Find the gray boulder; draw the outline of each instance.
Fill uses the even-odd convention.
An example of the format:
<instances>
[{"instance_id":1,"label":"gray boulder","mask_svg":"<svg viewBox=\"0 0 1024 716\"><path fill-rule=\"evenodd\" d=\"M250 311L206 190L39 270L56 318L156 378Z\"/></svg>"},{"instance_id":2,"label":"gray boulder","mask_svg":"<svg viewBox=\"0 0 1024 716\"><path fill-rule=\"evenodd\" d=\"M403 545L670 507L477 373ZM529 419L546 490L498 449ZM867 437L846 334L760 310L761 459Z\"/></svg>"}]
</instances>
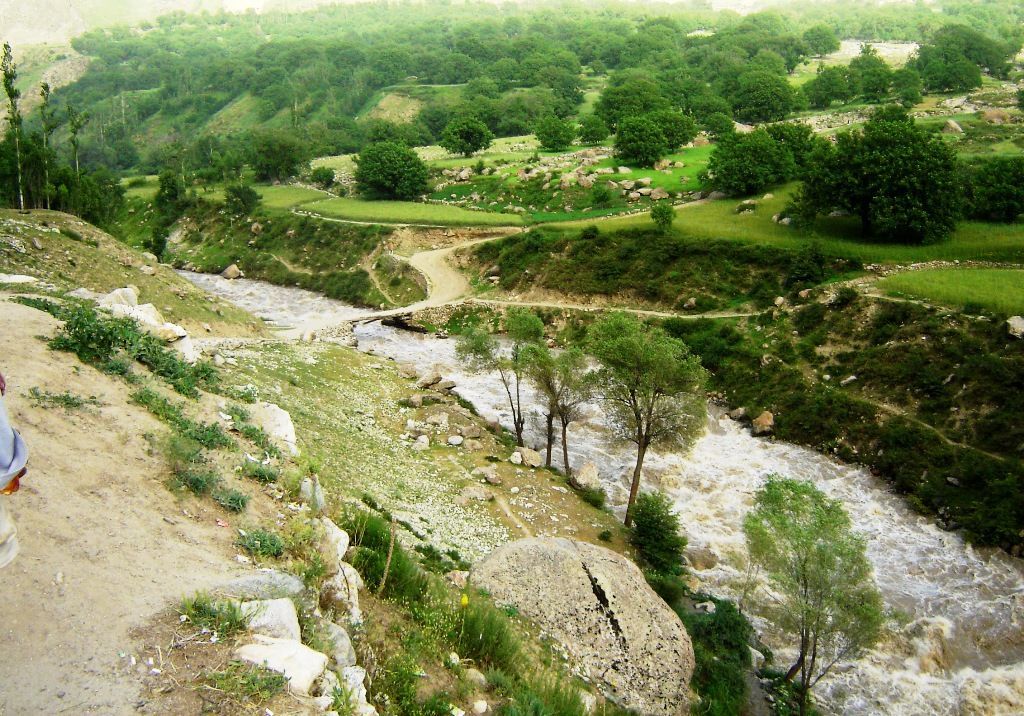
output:
<instances>
[{"instance_id":1,"label":"gray boulder","mask_svg":"<svg viewBox=\"0 0 1024 716\"><path fill-rule=\"evenodd\" d=\"M474 586L487 590L499 605L514 607L559 643L566 645L573 666L618 704L652 716L675 716L689 713L691 698L689 684L694 668L694 656L690 638L678 617L647 584L639 568L624 557L602 547L561 538L529 538L501 546L475 567L472 576Z\"/></svg>"},{"instance_id":2,"label":"gray boulder","mask_svg":"<svg viewBox=\"0 0 1024 716\"><path fill-rule=\"evenodd\" d=\"M1020 316L1012 316L1007 321L1007 328L1010 335L1016 338L1024 338L1024 317Z\"/></svg>"},{"instance_id":3,"label":"gray boulder","mask_svg":"<svg viewBox=\"0 0 1024 716\"><path fill-rule=\"evenodd\" d=\"M218 590L224 594L242 599L270 599L280 597L294 597L302 594L305 588L302 580L295 576L278 570L267 569L256 572L231 581Z\"/></svg>"},{"instance_id":4,"label":"gray boulder","mask_svg":"<svg viewBox=\"0 0 1024 716\"><path fill-rule=\"evenodd\" d=\"M240 603L240 609L247 619L250 632L283 639L301 640L301 632L297 614L293 601L287 597L277 599L249 601Z\"/></svg>"}]
</instances>

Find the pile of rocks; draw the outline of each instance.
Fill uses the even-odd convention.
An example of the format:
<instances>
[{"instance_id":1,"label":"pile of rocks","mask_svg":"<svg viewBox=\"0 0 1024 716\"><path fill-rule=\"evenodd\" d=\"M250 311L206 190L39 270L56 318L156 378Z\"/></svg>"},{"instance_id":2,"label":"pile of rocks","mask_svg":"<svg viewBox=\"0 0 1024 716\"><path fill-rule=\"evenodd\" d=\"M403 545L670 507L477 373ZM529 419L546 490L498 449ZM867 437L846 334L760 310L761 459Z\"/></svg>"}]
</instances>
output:
<instances>
[{"instance_id":1,"label":"pile of rocks","mask_svg":"<svg viewBox=\"0 0 1024 716\"><path fill-rule=\"evenodd\" d=\"M292 575L274 570L265 570L225 585L220 591L229 598L236 600L247 620L251 638L235 650L235 658L282 674L288 679L288 691L299 700L328 714L338 714L333 709L336 691L346 693L351 713L360 716L376 716L376 708L367 701L366 670L359 666L349 633L349 628L358 628L362 621L359 605L359 593L365 586L356 569L344 560L351 544L348 534L326 517L314 518L323 534L319 550L331 575L317 596L309 594L302 582ZM312 614L329 643L328 653L315 650L302 643L296 603L312 605ZM329 620L322 615L321 607L342 615L341 620Z\"/></svg>"},{"instance_id":2,"label":"pile of rocks","mask_svg":"<svg viewBox=\"0 0 1024 716\"><path fill-rule=\"evenodd\" d=\"M157 308L151 303L139 304L140 291L133 284L122 288L116 289L105 295L96 293L84 288L80 288L68 294L73 297L95 301L99 307L116 317L127 317L135 321L143 330L165 341L173 348L182 354L183 360L190 364L196 363L200 357L200 353L193 343L187 331L179 325L165 321Z\"/></svg>"}]
</instances>

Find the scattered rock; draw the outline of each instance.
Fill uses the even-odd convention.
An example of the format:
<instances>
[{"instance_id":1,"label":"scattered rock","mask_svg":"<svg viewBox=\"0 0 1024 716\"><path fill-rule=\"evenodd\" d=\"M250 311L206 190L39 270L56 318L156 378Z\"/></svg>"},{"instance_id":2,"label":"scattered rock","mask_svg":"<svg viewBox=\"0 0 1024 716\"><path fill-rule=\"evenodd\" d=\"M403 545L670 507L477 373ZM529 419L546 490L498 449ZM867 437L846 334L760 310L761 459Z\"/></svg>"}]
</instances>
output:
<instances>
[{"instance_id":1,"label":"scattered rock","mask_svg":"<svg viewBox=\"0 0 1024 716\"><path fill-rule=\"evenodd\" d=\"M700 602L695 605L695 609L710 614L714 614L716 611L716 604L710 600L705 602Z\"/></svg>"},{"instance_id":2,"label":"scattered rock","mask_svg":"<svg viewBox=\"0 0 1024 716\"><path fill-rule=\"evenodd\" d=\"M232 263L219 274L224 278L231 280L237 279L243 277L243 273L236 264Z\"/></svg>"},{"instance_id":3,"label":"scattered rock","mask_svg":"<svg viewBox=\"0 0 1024 716\"><path fill-rule=\"evenodd\" d=\"M248 407L253 420L268 436L277 446L294 457L299 454L295 429L289 413L274 403L266 402L258 402Z\"/></svg>"},{"instance_id":4,"label":"scattered rock","mask_svg":"<svg viewBox=\"0 0 1024 716\"><path fill-rule=\"evenodd\" d=\"M304 504L308 505L314 514L319 514L323 511L325 504L324 493L317 477L305 477L300 484L299 495L300 499Z\"/></svg>"},{"instance_id":5,"label":"scattered rock","mask_svg":"<svg viewBox=\"0 0 1024 716\"><path fill-rule=\"evenodd\" d=\"M543 465L543 458L539 452L525 447L520 447L515 450L521 457L521 463L532 468L537 468Z\"/></svg>"},{"instance_id":6,"label":"scattered rock","mask_svg":"<svg viewBox=\"0 0 1024 716\"><path fill-rule=\"evenodd\" d=\"M857 381L857 375L850 375L840 381L840 386L845 387Z\"/></svg>"},{"instance_id":7,"label":"scattered rock","mask_svg":"<svg viewBox=\"0 0 1024 716\"><path fill-rule=\"evenodd\" d=\"M747 412L746 408L741 406L732 410L728 412L728 416L730 419L738 421L743 419L747 416Z\"/></svg>"},{"instance_id":8,"label":"scattered rock","mask_svg":"<svg viewBox=\"0 0 1024 716\"><path fill-rule=\"evenodd\" d=\"M305 589L302 580L295 576L278 570L268 569L263 569L252 574L233 580L219 589L220 593L242 599L270 599L283 596L296 597L303 593Z\"/></svg>"},{"instance_id":9,"label":"scattered rock","mask_svg":"<svg viewBox=\"0 0 1024 716\"><path fill-rule=\"evenodd\" d=\"M320 522L324 530L324 537L327 555L332 563L335 562L339 563L343 562L350 545L350 538L348 534L327 517L321 517Z\"/></svg>"},{"instance_id":10,"label":"scattered rock","mask_svg":"<svg viewBox=\"0 0 1024 716\"><path fill-rule=\"evenodd\" d=\"M461 446L464 442L464 438L460 435L453 435L448 437L447 441L448 445L455 447Z\"/></svg>"},{"instance_id":11,"label":"scattered rock","mask_svg":"<svg viewBox=\"0 0 1024 716\"><path fill-rule=\"evenodd\" d=\"M474 568L472 583L488 591L498 604L512 606L550 635L554 641L565 645L575 669L598 685L606 695L622 706L653 716L666 716L687 713L691 695L688 685L694 669L694 655L689 637L678 617L647 584L639 568L624 557L602 547L560 538L530 538L502 545Z\"/></svg>"},{"instance_id":12,"label":"scattered rock","mask_svg":"<svg viewBox=\"0 0 1024 716\"><path fill-rule=\"evenodd\" d=\"M291 693L306 696L310 695L311 686L320 678L327 666L328 657L305 646L296 640L275 638L257 634L253 642L237 649L235 653L236 658L249 663L260 665L284 675L288 680L288 689Z\"/></svg>"},{"instance_id":13,"label":"scattered rock","mask_svg":"<svg viewBox=\"0 0 1024 716\"><path fill-rule=\"evenodd\" d=\"M952 134L963 134L964 130L959 123L952 119L948 119L945 124L942 130L943 133Z\"/></svg>"},{"instance_id":14,"label":"scattered rock","mask_svg":"<svg viewBox=\"0 0 1024 716\"><path fill-rule=\"evenodd\" d=\"M488 465L484 467L478 467L473 470L471 474L478 477L482 477L487 483L494 485L499 485L503 483L498 473L495 465Z\"/></svg>"},{"instance_id":15,"label":"scattered rock","mask_svg":"<svg viewBox=\"0 0 1024 716\"><path fill-rule=\"evenodd\" d=\"M332 607L341 612L347 612L352 623L356 624L361 623L362 619L358 596L359 590L365 586L356 569L346 562L341 562L337 573L323 585L320 596L321 604L326 607Z\"/></svg>"},{"instance_id":16,"label":"scattered rock","mask_svg":"<svg viewBox=\"0 0 1024 716\"><path fill-rule=\"evenodd\" d=\"M714 568L719 562L719 558L717 554L707 547L688 547L684 553L685 558L693 569L700 570L705 570Z\"/></svg>"},{"instance_id":17,"label":"scattered rock","mask_svg":"<svg viewBox=\"0 0 1024 716\"><path fill-rule=\"evenodd\" d=\"M332 622L324 621L320 624L333 645L333 649L330 654L332 661L337 668L342 669L346 667L356 665L356 655L348 632L342 627Z\"/></svg>"},{"instance_id":18,"label":"scattered rock","mask_svg":"<svg viewBox=\"0 0 1024 716\"><path fill-rule=\"evenodd\" d=\"M750 653L750 662L752 667L755 671L759 671L763 667L765 660L765 656L760 651L748 646Z\"/></svg>"},{"instance_id":19,"label":"scattered rock","mask_svg":"<svg viewBox=\"0 0 1024 716\"><path fill-rule=\"evenodd\" d=\"M446 579L457 588L463 589L468 585L469 572L464 570L452 570L445 574Z\"/></svg>"},{"instance_id":20,"label":"scattered rock","mask_svg":"<svg viewBox=\"0 0 1024 716\"><path fill-rule=\"evenodd\" d=\"M425 451L429 449L430 445L430 438L426 435L420 435L415 440L412 445L412 449L416 451Z\"/></svg>"},{"instance_id":21,"label":"scattered rock","mask_svg":"<svg viewBox=\"0 0 1024 716\"><path fill-rule=\"evenodd\" d=\"M139 292L137 288L133 286L116 289L104 296L98 301L101 307L109 308L116 305L127 306L138 306Z\"/></svg>"},{"instance_id":22,"label":"scattered rock","mask_svg":"<svg viewBox=\"0 0 1024 716\"><path fill-rule=\"evenodd\" d=\"M485 675L475 668L467 668L464 675L467 682L480 690L486 689L488 685L488 681Z\"/></svg>"},{"instance_id":23,"label":"scattered rock","mask_svg":"<svg viewBox=\"0 0 1024 716\"><path fill-rule=\"evenodd\" d=\"M473 484L465 487L460 493L457 499L458 504L465 506L473 501L478 501L485 502L494 498L489 490L481 485Z\"/></svg>"},{"instance_id":24,"label":"scattered rock","mask_svg":"<svg viewBox=\"0 0 1024 716\"><path fill-rule=\"evenodd\" d=\"M781 307L786 304L786 300L783 296L778 296L774 299L773 304L777 307Z\"/></svg>"},{"instance_id":25,"label":"scattered rock","mask_svg":"<svg viewBox=\"0 0 1024 716\"><path fill-rule=\"evenodd\" d=\"M423 389L429 388L442 380L442 376L440 374L434 373L421 378L416 384L417 387Z\"/></svg>"},{"instance_id":26,"label":"scattered rock","mask_svg":"<svg viewBox=\"0 0 1024 716\"><path fill-rule=\"evenodd\" d=\"M598 473L597 465L593 461L589 461L573 473L570 478L570 483L578 489L595 490L602 490L603 486Z\"/></svg>"},{"instance_id":27,"label":"scattered rock","mask_svg":"<svg viewBox=\"0 0 1024 716\"><path fill-rule=\"evenodd\" d=\"M772 433L774 428L774 415L769 411L764 411L752 421L752 434L756 436L767 435Z\"/></svg>"},{"instance_id":28,"label":"scattered rock","mask_svg":"<svg viewBox=\"0 0 1024 716\"><path fill-rule=\"evenodd\" d=\"M509 458L509 462L515 465L523 465L523 459L522 454L515 450Z\"/></svg>"},{"instance_id":29,"label":"scattered rock","mask_svg":"<svg viewBox=\"0 0 1024 716\"><path fill-rule=\"evenodd\" d=\"M241 602L240 607L243 614L248 618L249 628L254 633L281 639L301 641L301 632L295 606L291 599L287 598Z\"/></svg>"},{"instance_id":30,"label":"scattered rock","mask_svg":"<svg viewBox=\"0 0 1024 716\"><path fill-rule=\"evenodd\" d=\"M483 700L478 700L473 703L472 708L472 712L475 714L486 714L489 708L487 701Z\"/></svg>"},{"instance_id":31,"label":"scattered rock","mask_svg":"<svg viewBox=\"0 0 1024 716\"><path fill-rule=\"evenodd\" d=\"M1010 335L1015 338L1024 338L1024 317L1018 315L1010 317L1007 321L1007 327Z\"/></svg>"},{"instance_id":32,"label":"scattered rock","mask_svg":"<svg viewBox=\"0 0 1024 716\"><path fill-rule=\"evenodd\" d=\"M684 304L683 308L687 310L694 310L697 306L697 301L695 297L689 297Z\"/></svg>"}]
</instances>

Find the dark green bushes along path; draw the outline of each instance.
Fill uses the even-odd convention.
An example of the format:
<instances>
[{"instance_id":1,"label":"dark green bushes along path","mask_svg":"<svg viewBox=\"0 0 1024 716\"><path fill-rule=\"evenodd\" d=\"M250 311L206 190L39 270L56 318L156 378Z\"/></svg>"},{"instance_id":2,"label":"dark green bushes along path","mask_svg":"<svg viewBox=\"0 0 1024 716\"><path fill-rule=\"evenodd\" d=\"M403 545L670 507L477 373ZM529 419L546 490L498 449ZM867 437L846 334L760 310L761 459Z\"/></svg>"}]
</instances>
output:
<instances>
[{"instance_id":1,"label":"dark green bushes along path","mask_svg":"<svg viewBox=\"0 0 1024 716\"><path fill-rule=\"evenodd\" d=\"M482 273L496 265L500 270L500 287L507 290L536 286L576 295L627 295L638 300L682 310L690 297L696 299L695 311L710 311L748 302L765 308L778 296L860 268L855 260L826 258L809 245L801 251L723 241L690 241L649 229L625 230L607 234L592 226L578 233L539 230L478 246L475 255Z\"/></svg>"}]
</instances>

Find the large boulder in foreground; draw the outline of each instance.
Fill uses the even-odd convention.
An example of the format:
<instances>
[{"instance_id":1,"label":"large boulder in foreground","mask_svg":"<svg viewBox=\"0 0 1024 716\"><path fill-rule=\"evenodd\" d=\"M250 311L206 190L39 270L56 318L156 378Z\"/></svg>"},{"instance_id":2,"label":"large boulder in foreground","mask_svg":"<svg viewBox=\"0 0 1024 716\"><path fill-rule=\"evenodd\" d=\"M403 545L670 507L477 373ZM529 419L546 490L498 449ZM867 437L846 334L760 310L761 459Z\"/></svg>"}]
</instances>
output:
<instances>
[{"instance_id":1,"label":"large boulder in foreground","mask_svg":"<svg viewBox=\"0 0 1024 716\"><path fill-rule=\"evenodd\" d=\"M598 685L606 696L620 705L650 716L674 716L689 713L691 695L689 684L694 668L694 654L689 636L678 617L647 584L639 568L629 560L603 547L561 538L528 538L500 546L472 571L473 586L487 590L499 605L514 607L568 649L574 667Z\"/></svg>"}]
</instances>

